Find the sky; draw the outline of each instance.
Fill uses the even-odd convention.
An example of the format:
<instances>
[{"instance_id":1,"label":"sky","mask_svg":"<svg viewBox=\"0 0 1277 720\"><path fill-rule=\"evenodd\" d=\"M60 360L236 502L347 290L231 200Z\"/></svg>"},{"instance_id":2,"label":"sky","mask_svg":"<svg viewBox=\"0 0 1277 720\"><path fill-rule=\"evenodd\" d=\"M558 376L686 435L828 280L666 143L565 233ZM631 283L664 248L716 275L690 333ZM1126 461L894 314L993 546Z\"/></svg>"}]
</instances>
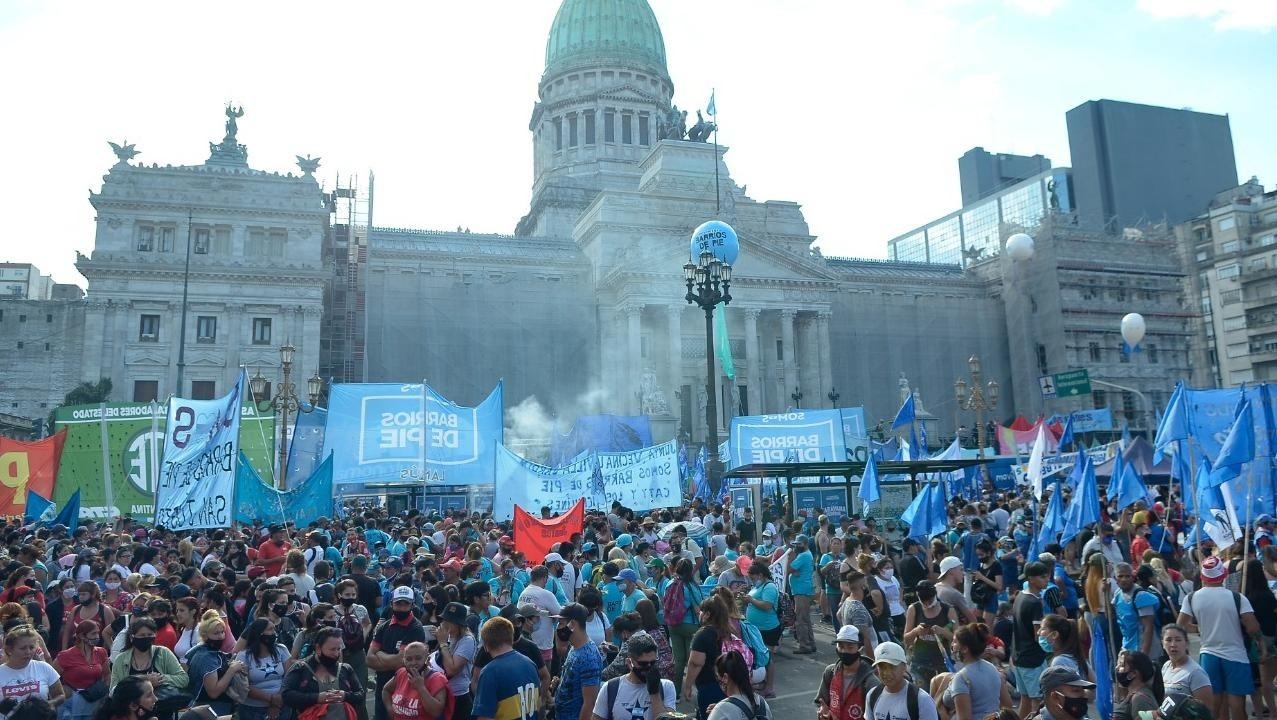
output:
<instances>
[{"instance_id":1,"label":"sky","mask_svg":"<svg viewBox=\"0 0 1277 720\"><path fill-rule=\"evenodd\" d=\"M559 0L471 0L467 2L134 2L128 3L7 1L0 4L0 67L5 67L6 110L0 120L7 147L0 192L8 224L0 260L35 264L58 281L86 284L74 267L75 253L92 251L95 223L88 197L115 160L107 141L135 143L141 164L199 165L222 134L226 102L244 106L238 134L255 169L296 173L295 155L323 157L317 176L330 189L337 179L376 173L375 225L509 234L528 208L532 179L530 115L544 64L545 40ZM1277 183L1277 93L1271 92L1277 72L1277 2L1242 0L894 0L870 3L829 0L650 0L662 29L678 106L702 109L715 89L720 133L731 175L755 199L797 201L824 255L883 258L889 239L959 208L958 157L975 145L994 152L1047 155L1057 167L1070 164L1064 112L1087 100L1105 98L1230 115L1239 177Z\"/></svg>"}]
</instances>

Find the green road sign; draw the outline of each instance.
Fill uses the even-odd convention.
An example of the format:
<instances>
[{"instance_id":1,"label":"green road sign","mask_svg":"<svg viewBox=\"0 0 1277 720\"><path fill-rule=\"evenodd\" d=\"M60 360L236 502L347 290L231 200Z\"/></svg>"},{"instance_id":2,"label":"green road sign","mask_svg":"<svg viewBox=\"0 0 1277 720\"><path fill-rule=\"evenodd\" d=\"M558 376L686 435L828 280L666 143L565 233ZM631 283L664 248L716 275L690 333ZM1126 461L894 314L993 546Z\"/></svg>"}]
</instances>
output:
<instances>
[{"instance_id":1,"label":"green road sign","mask_svg":"<svg viewBox=\"0 0 1277 720\"><path fill-rule=\"evenodd\" d=\"M1058 397L1072 397L1091 394L1092 390L1088 372L1085 368L1058 373L1053 376L1056 393Z\"/></svg>"}]
</instances>

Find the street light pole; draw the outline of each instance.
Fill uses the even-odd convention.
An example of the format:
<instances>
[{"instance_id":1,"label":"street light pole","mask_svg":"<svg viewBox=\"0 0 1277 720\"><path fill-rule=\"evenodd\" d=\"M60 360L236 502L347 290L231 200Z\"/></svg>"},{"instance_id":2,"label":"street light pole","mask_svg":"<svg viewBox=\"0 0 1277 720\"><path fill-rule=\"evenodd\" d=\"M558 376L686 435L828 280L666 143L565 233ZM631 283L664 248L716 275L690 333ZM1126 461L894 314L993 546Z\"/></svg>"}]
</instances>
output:
<instances>
[{"instance_id":1,"label":"street light pole","mask_svg":"<svg viewBox=\"0 0 1277 720\"><path fill-rule=\"evenodd\" d=\"M706 470L708 484L716 494L720 489L723 465L719 456L717 424L717 384L715 374L713 344L713 320L715 308L720 301L724 306L730 303L731 265L721 262L708 250L699 255L699 264L689 263L683 266L687 291L685 298L688 303L698 305L705 313L707 382L706 391L707 453L708 461Z\"/></svg>"},{"instance_id":2,"label":"street light pole","mask_svg":"<svg viewBox=\"0 0 1277 720\"><path fill-rule=\"evenodd\" d=\"M978 356L972 355L968 362L971 381L969 394L967 382L960 378L954 382L955 396L959 407L974 411L976 418L977 458L983 461L986 445L986 428L984 420L984 411L996 409L1000 393L1000 385L992 379L982 387L982 365ZM981 474L985 473L981 464Z\"/></svg>"},{"instance_id":3,"label":"street light pole","mask_svg":"<svg viewBox=\"0 0 1277 720\"><path fill-rule=\"evenodd\" d=\"M835 388L831 388L831 389L827 396L831 403L831 408L837 408L838 400L840 399L840 395Z\"/></svg>"},{"instance_id":4,"label":"street light pole","mask_svg":"<svg viewBox=\"0 0 1277 720\"><path fill-rule=\"evenodd\" d=\"M316 373L307 380L309 401L309 408L298 400L291 376L296 348L289 343L279 347L281 360L282 380L280 386L274 397L268 401L268 407L280 413L278 459L277 488L282 491L287 489L288 425L290 414L302 412L308 413L314 411L322 386L322 378ZM250 388L255 399L265 394L267 380L261 375L260 370L250 380Z\"/></svg>"}]
</instances>

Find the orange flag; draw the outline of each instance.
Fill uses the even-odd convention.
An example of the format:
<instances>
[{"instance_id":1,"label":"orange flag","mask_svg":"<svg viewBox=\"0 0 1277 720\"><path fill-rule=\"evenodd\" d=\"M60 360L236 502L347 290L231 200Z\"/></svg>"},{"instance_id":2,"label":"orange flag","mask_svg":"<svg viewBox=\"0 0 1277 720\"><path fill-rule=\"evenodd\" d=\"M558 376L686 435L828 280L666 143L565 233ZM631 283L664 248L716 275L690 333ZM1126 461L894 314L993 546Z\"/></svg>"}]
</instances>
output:
<instances>
[{"instance_id":1,"label":"orange flag","mask_svg":"<svg viewBox=\"0 0 1277 720\"><path fill-rule=\"evenodd\" d=\"M0 517L21 516L25 514L28 490L34 492L47 500L53 500L54 483L67 433L65 428L52 436L35 442L24 442L0 437Z\"/></svg>"},{"instance_id":2,"label":"orange flag","mask_svg":"<svg viewBox=\"0 0 1277 720\"><path fill-rule=\"evenodd\" d=\"M526 512L516 505L514 516L514 537L516 550L525 554L530 564L540 563L549 552L555 543L567 541L573 533L583 531L585 501L582 497L565 513L549 520L542 520Z\"/></svg>"}]
</instances>

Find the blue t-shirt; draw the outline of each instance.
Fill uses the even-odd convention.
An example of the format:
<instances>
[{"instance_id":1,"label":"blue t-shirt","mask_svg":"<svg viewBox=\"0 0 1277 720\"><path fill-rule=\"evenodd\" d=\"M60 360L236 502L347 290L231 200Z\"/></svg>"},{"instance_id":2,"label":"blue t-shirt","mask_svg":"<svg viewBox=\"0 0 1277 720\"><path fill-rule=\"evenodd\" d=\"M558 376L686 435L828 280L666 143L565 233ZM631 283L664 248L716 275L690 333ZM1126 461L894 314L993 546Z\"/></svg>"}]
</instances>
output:
<instances>
[{"instance_id":1,"label":"blue t-shirt","mask_svg":"<svg viewBox=\"0 0 1277 720\"><path fill-rule=\"evenodd\" d=\"M496 720L531 720L538 715L540 702L540 678L535 664L517 651L508 651L492 659L481 669L475 690L472 713L473 717L487 717Z\"/></svg>"},{"instance_id":2,"label":"blue t-shirt","mask_svg":"<svg viewBox=\"0 0 1277 720\"><path fill-rule=\"evenodd\" d=\"M623 612L622 607L624 597L616 582L604 582L600 588L601 592L604 613L608 617L609 624L614 623L616 619Z\"/></svg>"},{"instance_id":3,"label":"blue t-shirt","mask_svg":"<svg viewBox=\"0 0 1277 720\"><path fill-rule=\"evenodd\" d=\"M621 614L635 611L638 602L646 598L646 594L636 588L628 595L622 595Z\"/></svg>"},{"instance_id":4,"label":"blue t-shirt","mask_svg":"<svg viewBox=\"0 0 1277 720\"><path fill-rule=\"evenodd\" d=\"M583 646L570 650L563 664L560 683L555 696L556 717L570 720L579 717L583 704L583 689L587 687L598 687L601 683L601 675L604 665L604 658L596 645L588 640Z\"/></svg>"},{"instance_id":5,"label":"blue t-shirt","mask_svg":"<svg viewBox=\"0 0 1277 720\"><path fill-rule=\"evenodd\" d=\"M798 571L789 576L790 589L791 595L814 595L814 586L812 578L813 560L809 551L792 554L789 563L790 569Z\"/></svg>"},{"instance_id":6,"label":"blue t-shirt","mask_svg":"<svg viewBox=\"0 0 1277 720\"><path fill-rule=\"evenodd\" d=\"M340 550L333 545L329 545L324 552L324 559L331 564L336 576L342 575L343 559Z\"/></svg>"},{"instance_id":7,"label":"blue t-shirt","mask_svg":"<svg viewBox=\"0 0 1277 720\"><path fill-rule=\"evenodd\" d=\"M1140 650L1141 632L1141 615L1153 616L1155 637L1157 632L1156 621L1156 611L1159 601L1153 594L1136 588L1134 598L1128 598L1124 592L1118 592L1114 599L1114 605L1117 621L1122 634L1122 649L1136 651Z\"/></svg>"},{"instance_id":8,"label":"blue t-shirt","mask_svg":"<svg viewBox=\"0 0 1277 720\"><path fill-rule=\"evenodd\" d=\"M1009 556L1005 556L999 557L999 562L1001 566L1002 575L1004 582L1004 594L1006 593L1012 581L1020 576L1019 558L1018 554L1013 553Z\"/></svg>"},{"instance_id":9,"label":"blue t-shirt","mask_svg":"<svg viewBox=\"0 0 1277 720\"><path fill-rule=\"evenodd\" d=\"M1063 606L1069 610L1075 610L1079 609L1079 598L1076 584L1073 580L1058 563L1055 568L1055 579L1058 581L1063 581Z\"/></svg>"},{"instance_id":10,"label":"blue t-shirt","mask_svg":"<svg viewBox=\"0 0 1277 720\"><path fill-rule=\"evenodd\" d=\"M751 603L746 606L745 620L754 625L761 631L771 630L780 625L777 605L779 597L779 589L774 582L767 582L762 585L753 587L749 592L749 596L760 601L773 603L771 610L764 611Z\"/></svg>"},{"instance_id":11,"label":"blue t-shirt","mask_svg":"<svg viewBox=\"0 0 1277 720\"><path fill-rule=\"evenodd\" d=\"M831 563L839 564L845 559L845 555L841 553L836 555L832 553L824 553L821 557L818 567L823 571L826 566ZM826 579L825 584L828 593L835 594L839 592L839 586L837 582L830 584Z\"/></svg>"}]
</instances>

